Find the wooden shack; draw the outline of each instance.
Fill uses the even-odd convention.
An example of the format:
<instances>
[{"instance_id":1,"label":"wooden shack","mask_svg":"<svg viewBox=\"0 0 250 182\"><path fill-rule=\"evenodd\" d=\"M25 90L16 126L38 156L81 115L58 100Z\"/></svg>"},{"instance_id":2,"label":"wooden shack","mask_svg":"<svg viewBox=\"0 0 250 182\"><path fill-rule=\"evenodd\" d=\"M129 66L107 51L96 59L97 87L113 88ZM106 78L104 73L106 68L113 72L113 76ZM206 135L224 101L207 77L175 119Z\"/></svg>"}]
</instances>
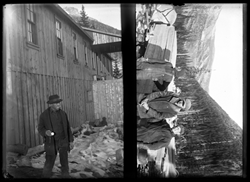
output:
<instances>
[{"instance_id":1,"label":"wooden shack","mask_svg":"<svg viewBox=\"0 0 250 182\"><path fill-rule=\"evenodd\" d=\"M94 119L94 109L92 85L93 80L97 80L97 77L103 79L112 79L112 58L108 55L99 51L94 51L92 46L94 39L90 36L79 26L74 21L62 8L55 4L17 4L13 5L6 5L4 8L4 33L6 53L6 122L7 144L24 144L31 148L42 143L42 139L37 130L37 126L40 114L48 107L47 102L49 95L58 94L63 99L62 108L68 115L71 126L76 127L88 120Z\"/></svg>"}]
</instances>

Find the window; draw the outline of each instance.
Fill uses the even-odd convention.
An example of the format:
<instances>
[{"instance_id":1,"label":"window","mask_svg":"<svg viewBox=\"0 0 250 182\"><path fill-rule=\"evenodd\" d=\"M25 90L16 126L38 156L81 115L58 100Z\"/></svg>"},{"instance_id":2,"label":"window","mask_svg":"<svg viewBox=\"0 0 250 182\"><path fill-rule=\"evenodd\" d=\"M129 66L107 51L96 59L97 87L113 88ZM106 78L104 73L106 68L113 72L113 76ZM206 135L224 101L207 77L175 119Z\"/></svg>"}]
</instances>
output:
<instances>
[{"instance_id":1,"label":"window","mask_svg":"<svg viewBox=\"0 0 250 182\"><path fill-rule=\"evenodd\" d=\"M112 61L110 61L109 64L109 72L112 76Z\"/></svg>"},{"instance_id":2,"label":"window","mask_svg":"<svg viewBox=\"0 0 250 182\"><path fill-rule=\"evenodd\" d=\"M88 59L89 68L91 68L92 64L92 61L93 55L90 48L89 50L88 48L88 57L89 61Z\"/></svg>"},{"instance_id":3,"label":"window","mask_svg":"<svg viewBox=\"0 0 250 182\"><path fill-rule=\"evenodd\" d=\"M85 62L86 60L85 65L88 65L88 60L87 53L88 49L87 51L87 45L85 48Z\"/></svg>"},{"instance_id":4,"label":"window","mask_svg":"<svg viewBox=\"0 0 250 182\"><path fill-rule=\"evenodd\" d=\"M63 55L63 48L62 39L62 35L61 22L57 20L56 21L56 30L57 44L57 51L58 55L64 56Z\"/></svg>"},{"instance_id":5,"label":"window","mask_svg":"<svg viewBox=\"0 0 250 182\"><path fill-rule=\"evenodd\" d=\"M104 65L103 62L105 61L101 61L101 71L104 72Z\"/></svg>"},{"instance_id":6,"label":"window","mask_svg":"<svg viewBox=\"0 0 250 182\"><path fill-rule=\"evenodd\" d=\"M109 59L107 59L106 66L107 72L109 72Z\"/></svg>"},{"instance_id":7,"label":"window","mask_svg":"<svg viewBox=\"0 0 250 182\"><path fill-rule=\"evenodd\" d=\"M73 31L72 35L73 37L73 44L74 48L73 46L74 56L74 60L78 60L78 55L77 46L77 42L76 35Z\"/></svg>"},{"instance_id":8,"label":"window","mask_svg":"<svg viewBox=\"0 0 250 182\"><path fill-rule=\"evenodd\" d=\"M95 57L96 57L94 52L93 51L92 58L92 63L93 69L96 69L95 61Z\"/></svg>"},{"instance_id":9,"label":"window","mask_svg":"<svg viewBox=\"0 0 250 182\"><path fill-rule=\"evenodd\" d=\"M26 6L27 18L27 32L28 42L32 43L37 45L37 40L36 23L36 17L34 11L33 5L29 4Z\"/></svg>"},{"instance_id":10,"label":"window","mask_svg":"<svg viewBox=\"0 0 250 182\"><path fill-rule=\"evenodd\" d=\"M100 70L101 73L102 71L102 63L100 58L99 57L99 62L98 62Z\"/></svg>"},{"instance_id":11,"label":"window","mask_svg":"<svg viewBox=\"0 0 250 182\"><path fill-rule=\"evenodd\" d=\"M108 68L107 66L108 64L108 59L106 58L105 57L105 61L104 68L105 66L107 72Z\"/></svg>"}]
</instances>

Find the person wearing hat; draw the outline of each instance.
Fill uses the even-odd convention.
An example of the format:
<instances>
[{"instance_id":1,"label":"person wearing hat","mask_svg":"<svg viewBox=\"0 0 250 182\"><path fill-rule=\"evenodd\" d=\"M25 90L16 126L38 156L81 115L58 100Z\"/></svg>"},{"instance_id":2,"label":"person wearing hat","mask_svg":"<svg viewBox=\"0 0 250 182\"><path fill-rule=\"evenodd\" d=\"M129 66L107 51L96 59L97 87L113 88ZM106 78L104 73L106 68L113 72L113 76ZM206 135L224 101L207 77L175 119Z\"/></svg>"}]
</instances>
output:
<instances>
[{"instance_id":1,"label":"person wearing hat","mask_svg":"<svg viewBox=\"0 0 250 182\"><path fill-rule=\"evenodd\" d=\"M59 153L61 167L62 177L69 177L68 155L68 151L70 151L73 147L73 137L67 115L61 108L61 103L62 99L57 95L51 95L46 103L50 105L40 116L39 120L38 129L39 134L44 138L44 146L46 154L46 159L43 170L43 178L50 178L52 175L52 171L58 151Z\"/></svg>"},{"instance_id":2,"label":"person wearing hat","mask_svg":"<svg viewBox=\"0 0 250 182\"><path fill-rule=\"evenodd\" d=\"M140 118L155 118L155 120L163 119L167 118L171 118L175 116L180 112L189 110L191 106L191 101L188 99L182 98L173 92L165 91L161 92L156 92L149 94L137 94L137 103L138 101L137 108L137 113Z\"/></svg>"},{"instance_id":3,"label":"person wearing hat","mask_svg":"<svg viewBox=\"0 0 250 182\"><path fill-rule=\"evenodd\" d=\"M175 78L177 79L185 77L186 73L187 72L183 69L179 68L174 68L171 62L154 59L146 59L142 57L142 58L138 59L137 64L137 93L150 93L160 91L165 91L168 86L174 79Z\"/></svg>"},{"instance_id":4,"label":"person wearing hat","mask_svg":"<svg viewBox=\"0 0 250 182\"><path fill-rule=\"evenodd\" d=\"M137 145L142 145L146 146L149 150L157 150L162 148L163 147L168 147L172 138L176 136L179 136L184 134L184 129L183 125L178 125L171 128L165 120L162 120L158 122L148 122L149 118L140 118L141 122L140 123L137 127Z\"/></svg>"}]
</instances>

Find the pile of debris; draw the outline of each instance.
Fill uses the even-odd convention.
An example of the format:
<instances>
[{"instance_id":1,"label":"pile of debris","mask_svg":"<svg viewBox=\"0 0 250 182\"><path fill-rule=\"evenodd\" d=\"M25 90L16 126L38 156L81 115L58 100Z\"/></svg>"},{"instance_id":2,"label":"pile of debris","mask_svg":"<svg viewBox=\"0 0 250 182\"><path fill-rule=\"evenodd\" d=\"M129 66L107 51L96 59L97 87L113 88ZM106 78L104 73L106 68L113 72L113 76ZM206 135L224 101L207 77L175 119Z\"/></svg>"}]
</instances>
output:
<instances>
[{"instance_id":1,"label":"pile of debris","mask_svg":"<svg viewBox=\"0 0 250 182\"><path fill-rule=\"evenodd\" d=\"M115 124L105 124L104 126L98 127L93 126L90 122L72 130L74 137L74 148L70 152L68 157L69 163L69 169L70 175L74 178L84 178L115 177L123 177L123 123L119 122ZM19 155L12 152L7 152L7 161L8 165L14 167L19 168L22 166L31 166L34 168L38 168L42 169L44 165L45 159L44 145L40 145L29 149L26 155ZM53 170L53 178L60 178L61 175L59 155L57 156Z\"/></svg>"}]
</instances>

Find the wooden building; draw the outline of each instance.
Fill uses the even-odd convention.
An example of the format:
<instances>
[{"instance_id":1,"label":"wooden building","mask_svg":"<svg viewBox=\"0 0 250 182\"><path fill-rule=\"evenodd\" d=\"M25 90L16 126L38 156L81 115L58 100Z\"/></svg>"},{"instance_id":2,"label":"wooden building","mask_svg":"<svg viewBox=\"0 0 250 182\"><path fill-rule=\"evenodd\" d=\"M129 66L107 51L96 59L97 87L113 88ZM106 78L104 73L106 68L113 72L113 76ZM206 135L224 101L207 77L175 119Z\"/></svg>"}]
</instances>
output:
<instances>
[{"instance_id":1,"label":"wooden building","mask_svg":"<svg viewBox=\"0 0 250 182\"><path fill-rule=\"evenodd\" d=\"M94 51L103 53L104 54L109 57L110 55L111 59L113 57L117 57L117 54L120 54L120 58L121 56L121 35L109 33L101 31L94 29L83 27L81 27L89 36L93 38L94 42L93 40L92 48ZM104 69L106 69L109 71L110 68L106 66L109 65L104 62L103 65L104 65ZM99 75L97 75L97 80L101 80L103 77L101 79ZM100 61L108 61L104 59L103 59ZM105 79L105 74L104 77ZM115 53L116 55L114 55Z\"/></svg>"},{"instance_id":2,"label":"wooden building","mask_svg":"<svg viewBox=\"0 0 250 182\"><path fill-rule=\"evenodd\" d=\"M62 8L54 4L30 4L17 4L13 5L6 5L4 9L4 46L6 51L6 122L7 144L24 144L31 148L42 143L42 139L37 130L37 126L40 114L48 107L47 102L49 95L58 94L63 99L62 108L68 115L71 126L76 127L88 120L94 119L94 111L92 83L97 77L103 79L112 79L112 60L109 55L100 51L94 51L93 46L94 39L79 26L74 21Z\"/></svg>"}]
</instances>

